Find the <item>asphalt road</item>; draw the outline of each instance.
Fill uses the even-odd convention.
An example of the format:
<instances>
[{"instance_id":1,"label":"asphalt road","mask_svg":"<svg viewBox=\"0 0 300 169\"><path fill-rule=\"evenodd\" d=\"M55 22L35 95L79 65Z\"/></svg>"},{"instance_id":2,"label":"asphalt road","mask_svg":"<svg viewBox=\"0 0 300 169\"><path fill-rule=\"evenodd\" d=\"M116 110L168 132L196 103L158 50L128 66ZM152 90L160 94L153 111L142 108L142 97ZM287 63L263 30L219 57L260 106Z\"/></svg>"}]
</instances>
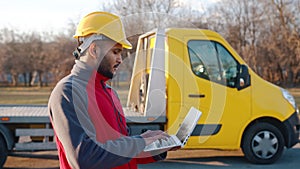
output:
<instances>
[{"instance_id":1,"label":"asphalt road","mask_svg":"<svg viewBox=\"0 0 300 169\"><path fill-rule=\"evenodd\" d=\"M247 169L251 168L256 169L283 169L281 168L290 169L299 169L300 165L300 144L297 144L294 148L285 150L282 157L274 164L268 165L258 165L250 164L245 160L241 151L227 151L205 150L178 150L178 151L169 153L167 159L161 162L143 165L139 165L139 169L199 169L197 168L206 169L216 169L220 168L235 169ZM4 166L4 169L59 169L59 164L58 159L55 151L44 151L40 152L27 152L19 153L9 156Z\"/></svg>"},{"instance_id":2,"label":"asphalt road","mask_svg":"<svg viewBox=\"0 0 300 169\"><path fill-rule=\"evenodd\" d=\"M259 165L251 164L245 160L242 154L236 153L238 155L233 155L229 156L224 153L224 155L220 155L207 157L181 158L172 159L168 159L162 162L144 165L140 165L138 169L152 169L156 168L163 169L199 169L197 168L206 169L216 169L220 168L235 169L250 169L248 168L259 169L299 169L300 165L300 146L297 148L289 149L285 151L283 155L276 163L269 165Z\"/></svg>"}]
</instances>

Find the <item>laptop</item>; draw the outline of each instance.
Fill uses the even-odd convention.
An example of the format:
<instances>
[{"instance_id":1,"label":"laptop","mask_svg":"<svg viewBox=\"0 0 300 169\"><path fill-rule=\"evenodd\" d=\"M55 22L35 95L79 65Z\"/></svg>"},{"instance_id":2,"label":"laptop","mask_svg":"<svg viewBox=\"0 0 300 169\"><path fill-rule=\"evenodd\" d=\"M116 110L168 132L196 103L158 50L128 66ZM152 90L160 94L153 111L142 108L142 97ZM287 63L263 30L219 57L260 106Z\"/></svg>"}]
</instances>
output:
<instances>
[{"instance_id":1,"label":"laptop","mask_svg":"<svg viewBox=\"0 0 300 169\"><path fill-rule=\"evenodd\" d=\"M188 139L193 131L199 119L202 114L202 112L197 109L193 107L191 107L189 111L184 120L180 126L176 134L177 135L172 135L166 140L160 139L162 140L157 140L154 142L150 144L145 147L144 152L156 151L161 150L159 151L163 150L167 151L168 150L175 147L183 147L186 143Z\"/></svg>"}]
</instances>

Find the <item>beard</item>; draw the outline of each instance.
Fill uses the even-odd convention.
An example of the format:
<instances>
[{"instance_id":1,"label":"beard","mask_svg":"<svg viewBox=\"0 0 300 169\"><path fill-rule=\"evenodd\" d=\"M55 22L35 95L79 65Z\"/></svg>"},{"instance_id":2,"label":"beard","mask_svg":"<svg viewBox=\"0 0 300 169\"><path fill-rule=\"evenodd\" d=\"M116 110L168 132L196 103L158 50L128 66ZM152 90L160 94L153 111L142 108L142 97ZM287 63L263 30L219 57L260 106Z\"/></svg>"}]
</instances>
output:
<instances>
[{"instance_id":1,"label":"beard","mask_svg":"<svg viewBox=\"0 0 300 169\"><path fill-rule=\"evenodd\" d=\"M114 77L114 74L108 70L100 66L99 65L98 72L99 73L108 78L111 79Z\"/></svg>"},{"instance_id":2,"label":"beard","mask_svg":"<svg viewBox=\"0 0 300 169\"><path fill-rule=\"evenodd\" d=\"M108 57L104 56L103 59L100 64L98 68L97 72L110 79L112 79L114 77L114 73L113 72L112 73L110 69L108 60L106 58Z\"/></svg>"}]
</instances>

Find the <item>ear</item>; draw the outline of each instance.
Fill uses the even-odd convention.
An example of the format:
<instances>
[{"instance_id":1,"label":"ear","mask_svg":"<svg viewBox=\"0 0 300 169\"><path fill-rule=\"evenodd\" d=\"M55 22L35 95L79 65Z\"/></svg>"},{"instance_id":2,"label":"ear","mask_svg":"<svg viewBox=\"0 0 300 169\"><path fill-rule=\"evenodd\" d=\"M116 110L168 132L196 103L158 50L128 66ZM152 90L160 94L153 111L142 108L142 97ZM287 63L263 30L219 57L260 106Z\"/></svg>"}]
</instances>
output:
<instances>
[{"instance_id":1,"label":"ear","mask_svg":"<svg viewBox=\"0 0 300 169\"><path fill-rule=\"evenodd\" d=\"M97 59L98 55L97 57L97 48L95 47L97 47L95 43L94 42L92 43L91 44L88 49L88 51L90 55L91 56L95 59Z\"/></svg>"}]
</instances>

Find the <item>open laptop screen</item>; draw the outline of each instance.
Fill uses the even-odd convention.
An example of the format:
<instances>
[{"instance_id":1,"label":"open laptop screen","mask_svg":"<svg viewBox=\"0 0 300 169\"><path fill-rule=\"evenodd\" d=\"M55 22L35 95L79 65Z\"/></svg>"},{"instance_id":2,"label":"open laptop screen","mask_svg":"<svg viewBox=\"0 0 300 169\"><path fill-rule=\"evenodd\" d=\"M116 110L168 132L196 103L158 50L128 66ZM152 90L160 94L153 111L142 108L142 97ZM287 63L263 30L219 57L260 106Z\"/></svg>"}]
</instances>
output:
<instances>
[{"instance_id":1,"label":"open laptop screen","mask_svg":"<svg viewBox=\"0 0 300 169\"><path fill-rule=\"evenodd\" d=\"M191 134L198 120L196 121L194 120L199 118L199 113L197 112L198 110L193 107L192 107L190 111L191 111L186 117L180 126L176 134L176 135L181 142L184 142L187 136Z\"/></svg>"}]
</instances>

